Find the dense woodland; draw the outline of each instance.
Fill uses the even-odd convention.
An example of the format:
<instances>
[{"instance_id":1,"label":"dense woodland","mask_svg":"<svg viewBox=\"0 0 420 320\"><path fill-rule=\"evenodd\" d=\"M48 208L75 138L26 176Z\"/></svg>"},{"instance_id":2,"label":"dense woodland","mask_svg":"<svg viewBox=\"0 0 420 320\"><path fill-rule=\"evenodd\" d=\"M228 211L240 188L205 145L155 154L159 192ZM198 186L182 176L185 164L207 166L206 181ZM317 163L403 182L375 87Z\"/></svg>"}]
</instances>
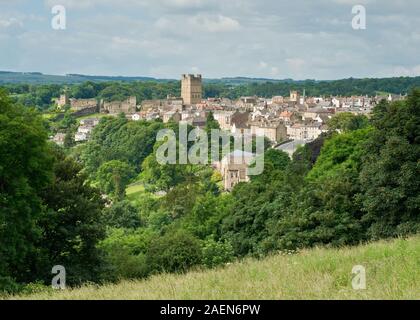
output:
<instances>
[{"instance_id":1,"label":"dense woodland","mask_svg":"<svg viewBox=\"0 0 420 320\"><path fill-rule=\"evenodd\" d=\"M321 96L340 95L344 96L359 95L365 95L374 96L379 93L406 94L414 87L420 87L420 77L401 77L397 78L371 79L349 79L330 81L317 81L313 80L297 81L290 80L276 81L263 81L247 82L220 80L204 81L204 97L218 97L236 99L242 96L251 96L255 95L268 98L279 95L288 96L290 90L299 90L302 94L305 89L306 96ZM29 107L35 106L41 110L52 108L52 99L65 90L74 98L95 98L107 100L122 100L130 96L136 96L138 102L149 99L165 99L167 95L180 96L180 81L115 81L99 82L87 81L79 84L6 84L2 85L12 94L14 101Z\"/></svg>"},{"instance_id":2,"label":"dense woodland","mask_svg":"<svg viewBox=\"0 0 420 320\"><path fill-rule=\"evenodd\" d=\"M161 272L183 272L193 267L213 267L246 256L260 257L279 251L292 252L304 247L353 245L370 240L416 234L420 228L420 89L411 90L406 100L389 104L385 100L376 106L371 118L347 114L331 119L331 131L296 151L291 160L284 152L269 148L265 151L264 174L252 177L251 182L238 184L231 193L221 192L221 175L204 165L159 165L154 154L161 143L156 143L157 131L166 127L178 131L175 123L129 121L123 116L102 118L89 143L59 147L47 140L52 123L38 112L49 108L51 101L63 88L55 85L45 86L8 85L8 92L0 90L0 244L0 292L30 291L51 283L51 268L55 265L66 266L68 285L75 286L89 281L100 283L144 277ZM134 83L86 83L69 87L72 96L80 98L99 97L106 99L115 99L135 93L140 99L163 97L170 93L177 95L178 83ZM291 85L283 90L281 82L230 88L220 83L204 87L208 96L225 96L286 94ZM309 94L370 94L380 89L368 83L356 89L352 85L340 87L340 82L326 82L324 86L302 84ZM381 86L380 90L403 94L419 78L401 78L401 86ZM132 183L140 187L137 192L128 195L127 188ZM207 130L218 125L213 121L209 121Z\"/></svg>"}]
</instances>

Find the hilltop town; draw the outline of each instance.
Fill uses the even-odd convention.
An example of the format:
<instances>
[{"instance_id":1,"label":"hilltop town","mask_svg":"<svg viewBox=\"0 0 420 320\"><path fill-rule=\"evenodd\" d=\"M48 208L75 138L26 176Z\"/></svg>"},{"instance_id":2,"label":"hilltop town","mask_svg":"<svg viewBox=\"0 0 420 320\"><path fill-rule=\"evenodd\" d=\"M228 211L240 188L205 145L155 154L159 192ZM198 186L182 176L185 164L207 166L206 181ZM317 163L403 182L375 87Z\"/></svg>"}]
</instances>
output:
<instances>
[{"instance_id":1,"label":"hilltop town","mask_svg":"<svg viewBox=\"0 0 420 320\"><path fill-rule=\"evenodd\" d=\"M324 96L320 97L306 96L305 91L301 92L292 89L289 96L274 96L270 98L265 98L254 96L245 96L235 100L218 97L203 98L203 84L201 75L185 74L181 76L181 97L168 95L166 99L144 100L137 104L136 96L131 96L123 101L106 101L94 98L86 99L69 98L66 92L54 101L58 109L69 107L75 117L82 117L73 138L76 143L82 143L89 140L93 129L101 121L98 116L88 117L96 114L114 116L122 114L130 121L149 121L160 120L166 123L170 121L187 124L193 127L204 128L209 114L212 113L220 128L234 137L239 135L255 137L263 137L272 147L285 152L291 157L298 147L316 139L324 132L328 132L328 121L335 115L341 113L348 113L368 116L377 103L384 99L390 102L405 99L402 95L351 96L347 97L337 96ZM224 158L212 165L222 174L224 190L232 190L236 183L250 181L247 172L249 164L255 159L256 154L238 150L234 150ZM59 132L52 138L56 143L62 145L65 139L66 133Z\"/></svg>"},{"instance_id":2,"label":"hilltop town","mask_svg":"<svg viewBox=\"0 0 420 320\"><path fill-rule=\"evenodd\" d=\"M235 100L217 97L203 98L202 75L182 75L181 82L181 97L168 95L166 99L145 100L138 104L135 95L123 101L104 101L93 98L89 99L81 99L69 98L67 93L62 94L56 101L57 108L61 109L68 105L76 117L99 113L115 116L123 112L128 119L135 121L144 120L150 121L160 119L165 123L169 121L182 122L201 128L205 126L207 116L211 111L220 128L234 134L247 134L266 137L274 146L286 141L299 141L303 143L314 140L323 132L328 130L328 120L335 114L346 112L357 114L369 115L376 104L385 99L389 102L405 99L402 95L351 96L347 97L337 96L324 96L320 97L306 96L305 92L291 91L289 96L274 96L268 99L255 96L245 96ZM82 120L74 138L76 142L88 141L92 130L99 121L99 117L86 118ZM60 144L64 141L63 133L58 133L53 140Z\"/></svg>"}]
</instances>

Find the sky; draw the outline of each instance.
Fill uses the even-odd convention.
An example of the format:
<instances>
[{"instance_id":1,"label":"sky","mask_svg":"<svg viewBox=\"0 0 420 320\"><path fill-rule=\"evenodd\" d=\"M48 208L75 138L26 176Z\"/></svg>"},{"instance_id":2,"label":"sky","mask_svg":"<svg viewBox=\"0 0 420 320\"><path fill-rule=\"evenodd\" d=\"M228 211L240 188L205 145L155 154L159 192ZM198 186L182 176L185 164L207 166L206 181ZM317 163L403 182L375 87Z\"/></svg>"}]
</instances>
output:
<instances>
[{"instance_id":1,"label":"sky","mask_svg":"<svg viewBox=\"0 0 420 320\"><path fill-rule=\"evenodd\" d=\"M178 78L185 73L200 73L207 78L233 77L238 76L284 79L331 79L371 77L420 76L420 0L187 0L0 0L0 70L27 72L41 72L47 74L66 74L73 73L94 75L127 76L148 76L160 78ZM66 30L53 30L51 22L55 15L51 10L56 5L64 5L66 16ZM351 12L354 5L363 5L366 11L366 29L352 29L352 21L355 15Z\"/></svg>"}]
</instances>

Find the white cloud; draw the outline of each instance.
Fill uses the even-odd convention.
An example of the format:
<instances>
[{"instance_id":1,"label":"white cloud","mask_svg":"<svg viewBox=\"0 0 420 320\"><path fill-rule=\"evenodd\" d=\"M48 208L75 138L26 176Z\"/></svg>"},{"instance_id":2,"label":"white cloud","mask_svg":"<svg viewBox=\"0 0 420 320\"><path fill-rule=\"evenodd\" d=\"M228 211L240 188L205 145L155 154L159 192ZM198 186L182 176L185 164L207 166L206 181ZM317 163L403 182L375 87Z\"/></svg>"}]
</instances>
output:
<instances>
[{"instance_id":1,"label":"white cloud","mask_svg":"<svg viewBox=\"0 0 420 320\"><path fill-rule=\"evenodd\" d=\"M416 65L411 67L399 66L394 67L391 73L391 76L420 76L420 65Z\"/></svg>"},{"instance_id":2,"label":"white cloud","mask_svg":"<svg viewBox=\"0 0 420 320\"><path fill-rule=\"evenodd\" d=\"M10 18L4 18L0 17L0 35L4 35L7 38L14 38L20 35L25 32L24 24L24 20L20 18L16 18L12 17ZM7 48L7 43L3 43ZM12 48L7 49L11 51Z\"/></svg>"},{"instance_id":3,"label":"white cloud","mask_svg":"<svg viewBox=\"0 0 420 320\"><path fill-rule=\"evenodd\" d=\"M277 67L271 67L270 71L270 75L273 76L278 76L279 74L279 68Z\"/></svg>"},{"instance_id":4,"label":"white cloud","mask_svg":"<svg viewBox=\"0 0 420 320\"><path fill-rule=\"evenodd\" d=\"M213 16L203 15L197 15L189 19L189 21L193 28L204 30L210 32L227 32L236 31L240 29L240 25L238 21L232 18L226 16L220 15Z\"/></svg>"},{"instance_id":5,"label":"white cloud","mask_svg":"<svg viewBox=\"0 0 420 320\"><path fill-rule=\"evenodd\" d=\"M8 19L0 20L0 29L1 27L6 28L19 27L23 27L23 22L15 18L10 18Z\"/></svg>"},{"instance_id":6,"label":"white cloud","mask_svg":"<svg viewBox=\"0 0 420 320\"><path fill-rule=\"evenodd\" d=\"M117 0L44 0L45 6L50 7L57 5L62 5L67 8L81 10L102 6L117 8L134 9L140 7L146 9L161 9L168 10L172 9L179 10L192 10L203 9L213 7L218 5L219 0L153 0L155 1L147 0L123 0L125 1Z\"/></svg>"},{"instance_id":7,"label":"white cloud","mask_svg":"<svg viewBox=\"0 0 420 320\"><path fill-rule=\"evenodd\" d=\"M279 68L276 66L271 65L268 63L264 61L260 61L258 65L258 69L262 71L261 72L273 77L277 77L279 74Z\"/></svg>"},{"instance_id":8,"label":"white cloud","mask_svg":"<svg viewBox=\"0 0 420 320\"><path fill-rule=\"evenodd\" d=\"M101 1L99 0L81 0L83 1L77 0L45 0L45 6L50 7L52 7L56 5L62 5L67 9L85 9L93 7L96 5L101 3Z\"/></svg>"},{"instance_id":9,"label":"white cloud","mask_svg":"<svg viewBox=\"0 0 420 320\"><path fill-rule=\"evenodd\" d=\"M363 5L371 4L377 1L375 0L332 0L333 3L341 4L346 5L358 5L362 4Z\"/></svg>"},{"instance_id":10,"label":"white cloud","mask_svg":"<svg viewBox=\"0 0 420 320\"><path fill-rule=\"evenodd\" d=\"M304 60L300 58L287 58L286 61L287 65L292 69L297 71L301 69L305 64L305 60Z\"/></svg>"},{"instance_id":11,"label":"white cloud","mask_svg":"<svg viewBox=\"0 0 420 320\"><path fill-rule=\"evenodd\" d=\"M160 0L161 3L166 6L182 8L199 8L211 3L211 1L205 0Z\"/></svg>"},{"instance_id":12,"label":"white cloud","mask_svg":"<svg viewBox=\"0 0 420 320\"><path fill-rule=\"evenodd\" d=\"M258 66L259 66L260 69L264 69L268 67L268 64L264 61L260 61Z\"/></svg>"}]
</instances>

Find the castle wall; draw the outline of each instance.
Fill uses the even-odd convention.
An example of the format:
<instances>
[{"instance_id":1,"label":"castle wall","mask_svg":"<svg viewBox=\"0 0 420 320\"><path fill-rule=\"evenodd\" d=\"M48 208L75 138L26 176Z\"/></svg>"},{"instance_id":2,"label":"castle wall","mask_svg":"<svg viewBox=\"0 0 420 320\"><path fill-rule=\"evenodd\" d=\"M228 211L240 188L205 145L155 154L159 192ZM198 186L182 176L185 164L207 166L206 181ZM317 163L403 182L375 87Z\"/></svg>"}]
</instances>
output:
<instances>
[{"instance_id":1,"label":"castle wall","mask_svg":"<svg viewBox=\"0 0 420 320\"><path fill-rule=\"evenodd\" d=\"M77 112L87 108L97 108L98 106L98 101L94 98L92 99L70 99L70 105L72 110Z\"/></svg>"},{"instance_id":2,"label":"castle wall","mask_svg":"<svg viewBox=\"0 0 420 320\"><path fill-rule=\"evenodd\" d=\"M117 114L122 112L128 114L132 114L136 112L136 98L137 97L133 96L123 101L104 102L101 111L106 112L112 114Z\"/></svg>"}]
</instances>

